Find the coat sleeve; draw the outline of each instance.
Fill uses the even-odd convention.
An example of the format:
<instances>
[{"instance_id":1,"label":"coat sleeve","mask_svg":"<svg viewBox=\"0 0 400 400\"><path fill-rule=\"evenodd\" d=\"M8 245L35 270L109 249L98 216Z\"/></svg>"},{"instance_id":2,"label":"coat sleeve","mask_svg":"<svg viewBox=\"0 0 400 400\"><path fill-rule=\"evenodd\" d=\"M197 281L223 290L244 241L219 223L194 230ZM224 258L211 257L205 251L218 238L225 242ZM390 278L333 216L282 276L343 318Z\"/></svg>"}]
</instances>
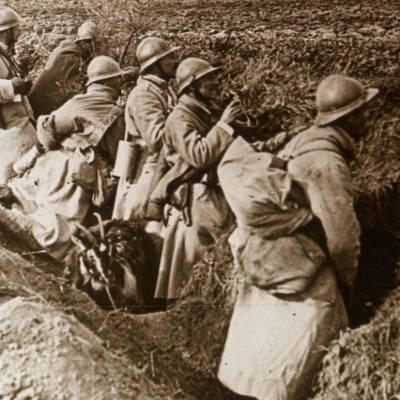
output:
<instances>
[{"instance_id":1,"label":"coat sleeve","mask_svg":"<svg viewBox=\"0 0 400 400\"><path fill-rule=\"evenodd\" d=\"M228 146L232 143L233 139L231 135L223 128L217 125L213 126L206 136L202 136L199 132L195 124L185 115L180 114L177 110L168 120L167 125L168 135L171 137L174 147L181 157L189 164L198 169L205 168L219 161Z\"/></svg>"},{"instance_id":2,"label":"coat sleeve","mask_svg":"<svg viewBox=\"0 0 400 400\"><path fill-rule=\"evenodd\" d=\"M336 155L334 159L327 156L323 162L318 164L314 163L304 176L306 183L306 191L308 195L313 214L320 219L326 235L327 243L331 258L342 281L350 286L353 283L357 269L358 259L360 251L360 230L353 206L353 193L350 174L347 165Z\"/></svg>"},{"instance_id":3,"label":"coat sleeve","mask_svg":"<svg viewBox=\"0 0 400 400\"><path fill-rule=\"evenodd\" d=\"M0 104L1 104L13 101L13 100L15 96L14 89L12 84L11 79L7 79L9 76L9 69L3 58L3 57L0 56Z\"/></svg>"},{"instance_id":4,"label":"coat sleeve","mask_svg":"<svg viewBox=\"0 0 400 400\"><path fill-rule=\"evenodd\" d=\"M82 61L81 56L75 44L68 41L66 43L62 44L54 50L49 59L45 67L45 71L53 70L59 74L57 81L72 84L70 83L80 82L84 76L81 70Z\"/></svg>"},{"instance_id":5,"label":"coat sleeve","mask_svg":"<svg viewBox=\"0 0 400 400\"><path fill-rule=\"evenodd\" d=\"M0 79L0 104L9 102L13 100L15 96L14 89L11 80L4 79Z\"/></svg>"},{"instance_id":6,"label":"coat sleeve","mask_svg":"<svg viewBox=\"0 0 400 400\"><path fill-rule=\"evenodd\" d=\"M60 55L60 59L61 69L60 71L61 81L66 83L70 85L74 83L80 83L84 76L81 70L82 61L79 54L72 52L68 53L64 53Z\"/></svg>"},{"instance_id":7,"label":"coat sleeve","mask_svg":"<svg viewBox=\"0 0 400 400\"><path fill-rule=\"evenodd\" d=\"M162 102L155 94L148 91L141 91L140 95L134 96L131 100L131 104L128 104L128 113L127 118L132 118L135 122L136 126L139 131L142 138L152 153L158 152L162 146L162 140L164 133L164 129L166 120L166 116Z\"/></svg>"},{"instance_id":8,"label":"coat sleeve","mask_svg":"<svg viewBox=\"0 0 400 400\"><path fill-rule=\"evenodd\" d=\"M77 121L73 118L70 115L69 101L61 107L53 112L49 115L40 115L37 122L37 133L39 142L47 149L54 150L52 149L58 148L63 139L75 132L78 128Z\"/></svg>"}]
</instances>

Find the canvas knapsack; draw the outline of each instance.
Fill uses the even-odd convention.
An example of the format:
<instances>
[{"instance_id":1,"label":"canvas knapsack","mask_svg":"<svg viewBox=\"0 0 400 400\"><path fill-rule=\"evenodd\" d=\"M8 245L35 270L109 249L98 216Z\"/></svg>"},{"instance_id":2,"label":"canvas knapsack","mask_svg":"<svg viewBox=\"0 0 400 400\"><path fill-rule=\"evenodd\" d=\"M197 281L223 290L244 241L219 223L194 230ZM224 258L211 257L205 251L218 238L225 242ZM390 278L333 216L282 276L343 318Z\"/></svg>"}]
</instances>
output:
<instances>
[{"instance_id":1,"label":"canvas knapsack","mask_svg":"<svg viewBox=\"0 0 400 400\"><path fill-rule=\"evenodd\" d=\"M304 228L315 219L311 211L302 187L287 170L287 162L266 151L259 151L239 136L227 150L218 168L219 180L227 201L236 217L238 227L229 239L236 264L242 271L247 281L251 284L270 291L285 294L297 293L305 290L327 259L327 255L320 244L308 235ZM304 149L304 152L298 151L296 157L315 150Z\"/></svg>"}]
</instances>

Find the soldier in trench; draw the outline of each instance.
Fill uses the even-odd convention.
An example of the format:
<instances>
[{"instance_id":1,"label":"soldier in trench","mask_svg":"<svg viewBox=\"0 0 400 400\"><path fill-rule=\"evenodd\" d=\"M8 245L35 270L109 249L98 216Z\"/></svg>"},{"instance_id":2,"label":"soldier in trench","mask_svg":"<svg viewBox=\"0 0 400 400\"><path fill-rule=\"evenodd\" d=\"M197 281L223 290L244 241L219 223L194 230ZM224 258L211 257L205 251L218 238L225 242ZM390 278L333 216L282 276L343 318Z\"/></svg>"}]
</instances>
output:
<instances>
[{"instance_id":1,"label":"soldier in trench","mask_svg":"<svg viewBox=\"0 0 400 400\"><path fill-rule=\"evenodd\" d=\"M123 82L121 77L131 71L122 70L116 61L106 56L98 56L88 65L88 77L86 93L77 95L48 116L41 116L38 120L38 138L45 152L37 158L34 167L26 171L22 176L9 181L3 192L7 189L13 203L11 210L0 204L0 225L16 235L33 249L43 248L56 259L63 259L68 253L72 245L71 238L75 231L74 223L82 224L91 208L96 207L101 211L112 195L115 182L111 175L116 156L118 143L123 137L125 129L123 111L117 104Z\"/></svg>"},{"instance_id":2,"label":"soldier in trench","mask_svg":"<svg viewBox=\"0 0 400 400\"><path fill-rule=\"evenodd\" d=\"M32 123L33 115L29 102L26 96L32 85L31 80L22 78L20 69L14 57L15 51L15 47L20 35L20 18L16 12L8 7L1 6L0 9L0 146L1 150L0 167L0 185L5 183L16 174L12 167L15 162L37 142L37 138L35 129Z\"/></svg>"},{"instance_id":3,"label":"soldier in trench","mask_svg":"<svg viewBox=\"0 0 400 400\"><path fill-rule=\"evenodd\" d=\"M296 135L278 155L288 161L287 168L290 175L301 187L309 204L312 220L293 230L291 225L281 226L283 218L258 225L254 207L244 207L246 188L231 187L229 180L229 169L246 165L252 170L252 175L242 176L245 183L266 191L258 194L262 197L278 189L263 183L267 173L257 162L252 163L231 152L235 144L226 152L218 171L225 195L240 224L229 239L237 266L243 270L245 279L240 285L218 374L220 381L232 391L231 399L248 398L263 400L304 400L309 393L311 382L316 373L329 342L348 326L348 318L339 285L351 288L356 274L360 247L360 230L353 206L353 191L348 163L353 158L356 142L365 134L367 118L366 111L368 102L377 95L378 89L366 89L356 80L343 75L331 75L320 83L316 96L318 114L312 127ZM265 271L264 280L273 274L278 279L261 285L247 279L250 270ZM316 258L316 251L308 251L305 246L297 247L300 233L322 256ZM260 208L258 214L265 218L265 212ZM282 230L280 234L270 235L278 229ZM288 279L278 280L284 274Z\"/></svg>"},{"instance_id":4,"label":"soldier in trench","mask_svg":"<svg viewBox=\"0 0 400 400\"><path fill-rule=\"evenodd\" d=\"M163 172L162 168L165 163L164 155L162 150L165 125L166 120L176 102L176 95L169 83L175 76L179 61L177 53L178 48L172 47L164 40L154 37L149 37L142 40L137 47L136 56L140 66L140 75L136 85L129 95L126 106L125 116L128 138L141 147L140 154L132 167L134 171L133 183L124 182L128 185L126 199L122 204L116 204L116 211L114 217L122 217L126 219L139 219L145 217L148 200L152 190ZM153 222L149 222L146 229L157 233L161 233L161 224Z\"/></svg>"},{"instance_id":5,"label":"soldier in trench","mask_svg":"<svg viewBox=\"0 0 400 400\"><path fill-rule=\"evenodd\" d=\"M171 169L166 173L152 194L151 205L154 194L161 188L167 188L174 182L172 191L167 196L167 209L168 217L155 296L156 298L170 300L177 299L190 274L192 267L199 259L202 253L201 247L211 244L233 223L233 217L219 185L216 173L216 168L225 150L233 141L234 130L231 125L243 112L239 101L235 100L228 105L225 110L216 112L215 100L219 95L218 68L214 67L207 61L192 57L184 60L179 65L176 76L179 99L178 103L167 119L164 134L164 151L167 162Z\"/></svg>"},{"instance_id":6,"label":"soldier in trench","mask_svg":"<svg viewBox=\"0 0 400 400\"><path fill-rule=\"evenodd\" d=\"M97 34L97 27L92 21L87 21L79 27L76 40L67 39L62 41L52 52L43 70L35 81L28 97L36 119L41 115L47 115L60 107L75 94L81 92L86 76L87 66L93 58L95 54L95 41Z\"/></svg>"}]
</instances>

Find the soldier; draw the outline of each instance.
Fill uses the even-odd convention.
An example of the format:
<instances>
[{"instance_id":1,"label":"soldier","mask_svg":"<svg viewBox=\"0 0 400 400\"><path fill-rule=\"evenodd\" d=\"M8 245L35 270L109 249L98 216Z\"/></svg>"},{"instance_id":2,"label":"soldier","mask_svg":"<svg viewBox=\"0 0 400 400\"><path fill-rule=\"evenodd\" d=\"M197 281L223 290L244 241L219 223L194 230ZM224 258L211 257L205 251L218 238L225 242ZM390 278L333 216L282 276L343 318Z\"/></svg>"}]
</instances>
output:
<instances>
[{"instance_id":1,"label":"soldier","mask_svg":"<svg viewBox=\"0 0 400 400\"><path fill-rule=\"evenodd\" d=\"M37 142L36 133L30 119L33 115L28 101L26 97L32 85L30 80L22 78L17 64L14 59L14 46L18 40L20 33L20 20L18 14L9 7L1 7L0 10L0 147L2 153L0 159L0 183L5 183L15 174L12 168L13 163L18 159Z\"/></svg>"},{"instance_id":2,"label":"soldier","mask_svg":"<svg viewBox=\"0 0 400 400\"><path fill-rule=\"evenodd\" d=\"M164 140L164 153L171 170L166 175L167 179L172 171L171 181L174 181L174 189L169 198L169 202L172 206L168 220L155 297L163 299L176 299L187 280L193 265L199 260L202 246L211 244L232 224L232 215L219 186L216 174L216 168L221 157L232 141L233 129L230 125L242 112L239 101L234 101L224 110L221 116L213 112L215 100L219 94L217 75L219 69L212 66L206 61L196 58L187 58L178 66L177 75L179 102L168 117L165 127Z\"/></svg>"},{"instance_id":3,"label":"soldier","mask_svg":"<svg viewBox=\"0 0 400 400\"><path fill-rule=\"evenodd\" d=\"M41 116L38 121L38 139L46 150L36 161L35 165L20 178L13 179L8 184L19 212L0 206L1 225L26 240L31 247L40 247L46 249L54 258L61 259L67 254L71 245L71 234L75 231L72 222L82 224L91 208L95 206L101 210L110 198L115 183L111 176L119 140L123 138L125 128L123 111L117 104L122 84L122 75L129 72L120 69L118 63L110 57L100 56L93 59L88 68L87 93L77 95L48 116Z\"/></svg>"},{"instance_id":4,"label":"soldier","mask_svg":"<svg viewBox=\"0 0 400 400\"><path fill-rule=\"evenodd\" d=\"M39 115L47 115L57 109L75 94L81 92L86 75L87 66L94 56L94 43L97 33L97 27L93 22L89 21L84 23L79 27L77 37L75 41L68 39L62 41L52 52L43 70L36 80L28 96L36 119Z\"/></svg>"},{"instance_id":5,"label":"soldier","mask_svg":"<svg viewBox=\"0 0 400 400\"><path fill-rule=\"evenodd\" d=\"M159 179L157 165L162 164L164 159L161 151L166 120L176 96L168 84L175 76L179 61L177 54L178 48L172 47L164 40L154 37L145 38L138 46L136 53L137 59L140 65L140 74L137 84L129 95L126 106L125 116L127 131L133 142L142 145L142 151L140 157L136 160L135 183L129 188L129 192L125 206L124 219L135 218L141 218L145 216L147 202L154 183Z\"/></svg>"},{"instance_id":6,"label":"soldier","mask_svg":"<svg viewBox=\"0 0 400 400\"><path fill-rule=\"evenodd\" d=\"M356 274L360 245L360 230L353 206L353 192L348 164L354 154L355 142L366 133L366 105L377 93L378 89L366 89L357 80L341 75L332 75L321 81L316 94L317 116L313 126L294 137L278 155L288 162L288 174L282 173L288 183L290 177L302 187L309 204L310 220L304 207L299 202L297 207L289 208L287 202L294 199L287 191L288 185L279 188L277 179L270 185L265 185L268 170L255 163L251 167L249 159L242 161L253 174L244 178L245 185L260 190L253 197L262 196L266 209L257 211L264 223L256 224L256 209L250 206L246 209L234 193L240 193L240 186L230 187L228 180L223 180L229 169L235 168L230 148L221 163L219 174L228 201L238 219L238 226L230 240L236 263L242 269L247 280L241 284L236 302L218 375L222 383L237 394L261 400L299 400L307 397L311 383L324 354L323 349L349 324L339 285L351 288ZM263 286L249 282L249 271L256 273L270 268L264 279L275 277L275 281ZM281 196L285 190L285 196L278 211L267 216L267 199ZM288 221L283 214L294 216Z\"/></svg>"}]
</instances>

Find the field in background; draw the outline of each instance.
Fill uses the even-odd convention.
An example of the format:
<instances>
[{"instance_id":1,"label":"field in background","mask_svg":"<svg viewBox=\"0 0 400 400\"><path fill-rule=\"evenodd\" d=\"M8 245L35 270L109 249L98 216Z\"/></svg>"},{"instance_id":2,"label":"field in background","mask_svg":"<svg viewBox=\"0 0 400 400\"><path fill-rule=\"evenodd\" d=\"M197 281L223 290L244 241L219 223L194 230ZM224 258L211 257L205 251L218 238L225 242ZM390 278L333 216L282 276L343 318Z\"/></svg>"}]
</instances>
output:
<instances>
[{"instance_id":1,"label":"field in background","mask_svg":"<svg viewBox=\"0 0 400 400\"><path fill-rule=\"evenodd\" d=\"M158 35L181 47L182 56L200 56L224 67L223 96L233 91L240 95L247 110L262 117L265 137L311 121L314 116L314 93L319 81L329 73L344 72L380 89L380 96L373 104L368 135L361 144L357 160L352 167L356 191L357 211L363 228L362 253L351 318L353 326L371 321L377 306L381 308L373 321L347 334L332 348L317 386L319 390L318 399L367 399L390 398L399 393L398 368L398 296L395 292L383 306L382 302L397 284L400 228L399 164L400 144L400 73L399 69L400 17L398 1L261 1L149 1L117 0L113 2L81 0L53 2L49 0L20 0L2 2L15 8L25 19L19 54L29 68L31 77L36 77L51 51L61 39L75 33L80 23L90 18L100 25L102 32L98 45L99 50L120 60L124 66L136 66L135 47L143 36ZM78 321L93 331L105 344L107 362L125 366L126 377L119 367L114 370L126 387L114 385L122 399L129 390L140 394L139 399L222 399L222 391L213 378L226 331L232 297L232 279L230 252L223 241L204 257L186 291L186 298L172 313L133 317L119 313L109 314L99 309L85 296L67 287L60 293L59 267L42 258L29 256L30 265L14 255L3 252L0 261L0 302L5 302L18 295L76 316ZM18 387L31 387L32 370L26 369L16 381L10 373L8 386L1 385L0 393L18 393ZM81 380L71 381L73 375L67 374L63 383L45 398L52 399L72 385L80 388ZM104 384L99 390L98 399L107 399L107 378L99 373ZM99 349L93 351L93 362L101 362ZM15 245L3 236L3 244L16 250ZM48 390L53 387L44 377L41 384ZM3 351L0 355L0 365L6 356Z\"/></svg>"}]
</instances>

